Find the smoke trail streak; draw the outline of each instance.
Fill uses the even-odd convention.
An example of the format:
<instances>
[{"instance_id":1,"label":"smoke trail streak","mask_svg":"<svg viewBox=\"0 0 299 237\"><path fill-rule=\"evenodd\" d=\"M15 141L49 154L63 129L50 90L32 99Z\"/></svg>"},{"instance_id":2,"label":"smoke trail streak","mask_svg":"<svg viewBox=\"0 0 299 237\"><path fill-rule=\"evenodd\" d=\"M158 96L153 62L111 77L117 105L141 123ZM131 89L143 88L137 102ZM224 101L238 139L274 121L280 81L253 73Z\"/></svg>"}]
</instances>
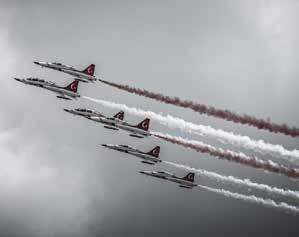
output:
<instances>
[{"instance_id":1,"label":"smoke trail streak","mask_svg":"<svg viewBox=\"0 0 299 237\"><path fill-rule=\"evenodd\" d=\"M262 140L257 141L253 140L247 136L238 135L231 132L227 132L220 129L215 129L209 126L199 125L189 122L183 120L183 119L171 116L171 115L164 116L151 111L145 111L140 109L129 107L126 105L92 98L84 96L83 98L87 99L94 102L98 103L106 107L122 110L136 116L148 117L158 122L163 125L167 126L171 128L178 128L182 131L187 132L192 134L209 136L214 138L218 138L236 146L242 147L247 149L251 149L257 152L270 154L283 159L290 162L299 162L299 150L293 150L289 151L280 145L274 145L266 142Z\"/></svg>"},{"instance_id":2,"label":"smoke trail streak","mask_svg":"<svg viewBox=\"0 0 299 237\"><path fill-rule=\"evenodd\" d=\"M290 198L298 199L299 201L299 193L298 191L286 190L279 188L270 186L265 184L261 184L253 182L248 179L241 179L231 176L224 176L214 172L206 171L207 170L193 168L188 166L168 161L162 161L166 164L174 166L174 167L184 169L199 174L199 176L203 176L213 180L220 181L224 183L228 183L250 188L253 188L260 191L266 192L271 195L272 194L274 194L284 196Z\"/></svg>"},{"instance_id":3,"label":"smoke trail streak","mask_svg":"<svg viewBox=\"0 0 299 237\"><path fill-rule=\"evenodd\" d=\"M172 97L166 96L162 94L148 91L144 89L134 88L127 85L122 85L115 83L110 82L103 80L99 81L110 86L141 96L149 98L168 104L170 104L181 107L188 108L196 112L219 118L236 123L244 124L255 127L259 129L267 130L274 133L281 133L290 136L295 137L299 136L299 128L294 127L290 127L285 124L279 124L273 123L269 120L259 119L252 116L246 114L242 115L228 110L218 109L212 106L207 106L207 105L194 102L186 100L182 100L177 97Z\"/></svg>"},{"instance_id":4,"label":"smoke trail streak","mask_svg":"<svg viewBox=\"0 0 299 237\"><path fill-rule=\"evenodd\" d=\"M299 214L299 208L298 208L295 206L290 205L283 202L277 203L274 201L270 199L265 199L251 195L249 196L237 193L232 192L222 189L217 189L201 185L197 185L202 189L206 189L205 190L213 192L227 197L245 201L249 202L263 205L269 207L283 210L295 214Z\"/></svg>"},{"instance_id":5,"label":"smoke trail streak","mask_svg":"<svg viewBox=\"0 0 299 237\"><path fill-rule=\"evenodd\" d=\"M198 141L190 140L184 138L171 136L171 135L156 132L152 132L153 135L163 140L179 145L183 146L183 147L192 149L198 152L205 153L220 159L231 161L242 164L252 167L269 171L276 173L282 174L294 178L299 178L299 169L293 168L289 168L285 166L277 164L270 160L266 161L261 160L255 157L249 157L242 153L239 153L228 150L224 150L220 148L216 148L212 146Z\"/></svg>"}]
</instances>

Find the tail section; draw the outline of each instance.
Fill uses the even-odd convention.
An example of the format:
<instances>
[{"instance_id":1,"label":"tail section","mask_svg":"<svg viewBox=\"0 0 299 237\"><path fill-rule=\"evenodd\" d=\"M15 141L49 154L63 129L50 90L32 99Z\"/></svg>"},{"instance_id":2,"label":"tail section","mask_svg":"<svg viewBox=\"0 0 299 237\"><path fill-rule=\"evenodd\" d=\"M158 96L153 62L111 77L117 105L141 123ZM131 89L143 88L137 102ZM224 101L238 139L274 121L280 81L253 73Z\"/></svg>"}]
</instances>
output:
<instances>
[{"instance_id":1,"label":"tail section","mask_svg":"<svg viewBox=\"0 0 299 237\"><path fill-rule=\"evenodd\" d=\"M79 80L74 80L72 83L65 87L65 89L69 90L76 93L78 88Z\"/></svg>"},{"instance_id":2,"label":"tail section","mask_svg":"<svg viewBox=\"0 0 299 237\"><path fill-rule=\"evenodd\" d=\"M119 112L112 117L116 118L120 120L123 120L124 118L124 111L121 111Z\"/></svg>"},{"instance_id":3,"label":"tail section","mask_svg":"<svg viewBox=\"0 0 299 237\"><path fill-rule=\"evenodd\" d=\"M157 158L159 157L160 150L160 146L156 146L156 147L152 149L152 150L147 153L148 154Z\"/></svg>"},{"instance_id":4,"label":"tail section","mask_svg":"<svg viewBox=\"0 0 299 237\"><path fill-rule=\"evenodd\" d=\"M141 129L145 131L148 131L150 123L150 119L148 118L145 119L136 126L134 127Z\"/></svg>"},{"instance_id":5,"label":"tail section","mask_svg":"<svg viewBox=\"0 0 299 237\"><path fill-rule=\"evenodd\" d=\"M182 179L187 181L194 182L194 178L195 174L191 172L189 173L184 177Z\"/></svg>"},{"instance_id":6,"label":"tail section","mask_svg":"<svg viewBox=\"0 0 299 237\"><path fill-rule=\"evenodd\" d=\"M95 71L95 64L91 64L86 68L82 71L82 72L91 76L93 76Z\"/></svg>"}]
</instances>

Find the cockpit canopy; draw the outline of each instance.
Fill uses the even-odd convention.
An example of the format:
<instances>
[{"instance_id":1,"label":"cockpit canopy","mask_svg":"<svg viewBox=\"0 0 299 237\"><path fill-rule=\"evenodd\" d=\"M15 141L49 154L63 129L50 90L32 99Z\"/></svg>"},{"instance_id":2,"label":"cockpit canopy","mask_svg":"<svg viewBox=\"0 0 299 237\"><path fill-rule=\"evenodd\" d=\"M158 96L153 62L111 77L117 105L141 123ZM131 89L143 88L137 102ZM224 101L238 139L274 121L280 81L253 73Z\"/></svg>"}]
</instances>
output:
<instances>
[{"instance_id":1,"label":"cockpit canopy","mask_svg":"<svg viewBox=\"0 0 299 237\"><path fill-rule=\"evenodd\" d=\"M61 63L57 62L52 62L53 65L61 66L61 67L65 68L76 69L74 67L69 65L65 65Z\"/></svg>"}]
</instances>

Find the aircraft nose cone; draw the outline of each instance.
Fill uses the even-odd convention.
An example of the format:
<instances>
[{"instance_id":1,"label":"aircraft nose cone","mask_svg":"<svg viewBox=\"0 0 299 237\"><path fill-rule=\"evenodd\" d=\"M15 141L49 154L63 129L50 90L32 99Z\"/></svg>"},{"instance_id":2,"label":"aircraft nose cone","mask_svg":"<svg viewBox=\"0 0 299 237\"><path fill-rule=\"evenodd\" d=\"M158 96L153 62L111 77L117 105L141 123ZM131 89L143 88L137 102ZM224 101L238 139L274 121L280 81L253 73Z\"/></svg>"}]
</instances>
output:
<instances>
[{"instance_id":1,"label":"aircraft nose cone","mask_svg":"<svg viewBox=\"0 0 299 237\"><path fill-rule=\"evenodd\" d=\"M37 61L33 61L34 64L39 65L39 62Z\"/></svg>"},{"instance_id":2,"label":"aircraft nose cone","mask_svg":"<svg viewBox=\"0 0 299 237\"><path fill-rule=\"evenodd\" d=\"M107 147L107 144L101 144L102 146Z\"/></svg>"},{"instance_id":3,"label":"aircraft nose cone","mask_svg":"<svg viewBox=\"0 0 299 237\"><path fill-rule=\"evenodd\" d=\"M67 112L70 112L70 110L65 108L63 110Z\"/></svg>"},{"instance_id":4,"label":"aircraft nose cone","mask_svg":"<svg viewBox=\"0 0 299 237\"><path fill-rule=\"evenodd\" d=\"M17 81L21 81L21 79L17 78L13 78Z\"/></svg>"}]
</instances>

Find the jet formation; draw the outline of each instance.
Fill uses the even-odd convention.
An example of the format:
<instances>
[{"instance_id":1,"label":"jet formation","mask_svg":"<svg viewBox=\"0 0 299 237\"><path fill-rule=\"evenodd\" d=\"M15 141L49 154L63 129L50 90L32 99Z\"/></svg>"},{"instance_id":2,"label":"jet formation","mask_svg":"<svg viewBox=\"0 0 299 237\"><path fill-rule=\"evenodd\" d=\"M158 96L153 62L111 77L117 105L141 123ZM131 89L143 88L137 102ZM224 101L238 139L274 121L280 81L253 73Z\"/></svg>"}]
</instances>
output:
<instances>
[{"instance_id":1,"label":"jet formation","mask_svg":"<svg viewBox=\"0 0 299 237\"><path fill-rule=\"evenodd\" d=\"M95 65L91 64L83 70L79 70L72 66L68 66L57 62L44 62L34 61L34 64L41 66L43 68L47 68L68 74L74 77L72 82L65 87L57 85L53 82L47 81L43 79L31 77L27 78L13 78L17 81L29 85L42 88L53 92L58 95L56 97L60 99L69 100L76 99L81 97L78 91L79 82L84 82L84 83L100 81L102 80L94 76L95 69ZM128 132L130 137L139 138L145 138L152 135L149 130L150 124L150 119L146 118L136 125L132 125L124 120L125 113L121 111L112 116L107 116L95 110L76 108L78 109L71 109L65 108L64 111L71 114L83 117L94 122L103 124L104 128L117 131L122 130ZM145 152L131 146L122 144L121 145L111 144L102 144L103 147L121 152L140 158L142 163L152 165L162 162L159 156L160 152L160 146L157 146L148 152ZM166 180L173 182L178 183L179 187L191 189L198 185L194 183L194 173L189 173L184 177L179 177L165 171L140 171L141 174Z\"/></svg>"}]
</instances>

